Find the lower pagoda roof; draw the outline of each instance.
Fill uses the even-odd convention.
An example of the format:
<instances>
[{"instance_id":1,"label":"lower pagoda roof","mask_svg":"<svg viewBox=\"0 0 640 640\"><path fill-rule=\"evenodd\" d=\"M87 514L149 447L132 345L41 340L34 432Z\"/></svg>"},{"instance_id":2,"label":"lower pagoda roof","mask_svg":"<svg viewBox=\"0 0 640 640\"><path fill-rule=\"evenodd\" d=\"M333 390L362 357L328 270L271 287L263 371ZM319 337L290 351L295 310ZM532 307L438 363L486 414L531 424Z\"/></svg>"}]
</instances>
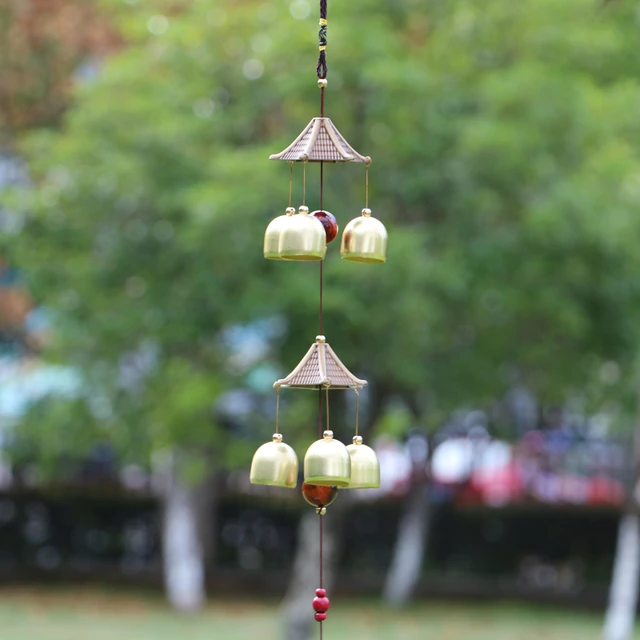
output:
<instances>
[{"instance_id":1,"label":"lower pagoda roof","mask_svg":"<svg viewBox=\"0 0 640 640\"><path fill-rule=\"evenodd\" d=\"M317 336L316 340L296 367L288 376L275 382L273 386L277 388L283 387L309 389L315 389L322 387L333 389L360 389L367 385L367 381L358 378L352 374L342 362L327 342L324 336Z\"/></svg>"}]
</instances>

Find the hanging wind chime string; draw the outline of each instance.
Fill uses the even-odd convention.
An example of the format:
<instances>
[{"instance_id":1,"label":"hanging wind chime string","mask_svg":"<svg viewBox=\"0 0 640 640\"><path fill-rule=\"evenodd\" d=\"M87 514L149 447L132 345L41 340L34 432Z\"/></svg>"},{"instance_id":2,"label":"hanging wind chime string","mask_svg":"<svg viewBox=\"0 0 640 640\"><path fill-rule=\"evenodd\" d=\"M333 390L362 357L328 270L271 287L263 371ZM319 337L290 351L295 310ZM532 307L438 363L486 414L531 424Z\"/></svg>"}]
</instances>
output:
<instances>
[{"instance_id":1,"label":"hanging wind chime string","mask_svg":"<svg viewBox=\"0 0 640 640\"><path fill-rule=\"evenodd\" d=\"M319 588L323 588L323 509L319 507L316 511L319 519ZM319 438L321 438L323 433L322 414L322 388L320 385L318 400L319 400L318 413L318 420ZM320 640L323 640L323 622L319 620L319 634ZM327 430L329 427L329 416L328 412L329 408L328 393L328 387L327 389Z\"/></svg>"},{"instance_id":2,"label":"hanging wind chime string","mask_svg":"<svg viewBox=\"0 0 640 640\"><path fill-rule=\"evenodd\" d=\"M320 567L319 578L319 583L321 590L323 587L323 517L321 514L319 517L319 542L320 546L319 551L319 563ZM321 620L319 624L320 628L320 640L323 640L323 623Z\"/></svg>"},{"instance_id":3,"label":"hanging wind chime string","mask_svg":"<svg viewBox=\"0 0 640 640\"><path fill-rule=\"evenodd\" d=\"M324 260L320 260L319 269L319 334L323 336L323 264ZM323 203L324 174L323 166L323 162L320 162L320 210L324 212Z\"/></svg>"},{"instance_id":4,"label":"hanging wind chime string","mask_svg":"<svg viewBox=\"0 0 640 640\"><path fill-rule=\"evenodd\" d=\"M324 589L323 580L323 515L324 509L318 510L319 520L319 588ZM330 431L329 395L329 387L327 386L325 391L326 395L326 430ZM320 640L323 640L323 623L322 619L319 623L320 629Z\"/></svg>"},{"instance_id":5,"label":"hanging wind chime string","mask_svg":"<svg viewBox=\"0 0 640 640\"><path fill-rule=\"evenodd\" d=\"M292 207L292 198L293 176L293 167L294 163L291 161L289 162L290 170L289 190L288 207Z\"/></svg>"},{"instance_id":6,"label":"hanging wind chime string","mask_svg":"<svg viewBox=\"0 0 640 640\"><path fill-rule=\"evenodd\" d=\"M327 44L327 0L320 0L319 37L319 57L316 69L316 73L319 80L324 80L324 83L319 83L320 87L320 117L324 117L325 91L327 72L326 52ZM319 270L319 333L323 336L323 261L320 261ZM324 181L324 164L321 160L320 165L320 191L319 195L320 203L320 210L324 211L323 195Z\"/></svg>"},{"instance_id":7,"label":"hanging wind chime string","mask_svg":"<svg viewBox=\"0 0 640 640\"><path fill-rule=\"evenodd\" d=\"M329 430L331 429L330 424L329 403L329 387L326 387L326 429Z\"/></svg>"},{"instance_id":8,"label":"hanging wind chime string","mask_svg":"<svg viewBox=\"0 0 640 640\"><path fill-rule=\"evenodd\" d=\"M323 585L323 517L321 514L319 517L320 522L319 529L319 538L320 542L319 557L319 588L324 588ZM322 636L322 622L320 625L321 633Z\"/></svg>"},{"instance_id":9,"label":"hanging wind chime string","mask_svg":"<svg viewBox=\"0 0 640 640\"><path fill-rule=\"evenodd\" d=\"M318 439L321 439L323 436L323 424L322 417L323 419L322 410L322 386L319 386L318 407Z\"/></svg>"},{"instance_id":10,"label":"hanging wind chime string","mask_svg":"<svg viewBox=\"0 0 640 640\"><path fill-rule=\"evenodd\" d=\"M369 209L369 174L370 160L369 158L369 162L366 163L365 170L365 208Z\"/></svg>"},{"instance_id":11,"label":"hanging wind chime string","mask_svg":"<svg viewBox=\"0 0 640 640\"><path fill-rule=\"evenodd\" d=\"M320 0L320 18L319 23L320 27L319 32L319 57L316 70L317 76L320 79L325 79L327 75L326 48L327 48L327 0Z\"/></svg>"},{"instance_id":12,"label":"hanging wind chime string","mask_svg":"<svg viewBox=\"0 0 640 640\"><path fill-rule=\"evenodd\" d=\"M306 168L307 162L305 159L303 162L303 183L302 200L302 204L306 206Z\"/></svg>"},{"instance_id":13,"label":"hanging wind chime string","mask_svg":"<svg viewBox=\"0 0 640 640\"><path fill-rule=\"evenodd\" d=\"M320 89L320 117L324 117L325 93L327 70L326 56L327 38L327 0L320 0L319 39L319 57L316 69L316 73L319 80L325 80L319 83ZM323 589L323 519L322 510L319 510L319 587ZM319 267L319 333L323 336L323 262L321 259ZM320 210L324 212L324 163L320 161L320 183L319 190ZM322 437L322 387L319 387L319 403L318 412L319 438ZM326 429L330 430L329 415L329 387L326 391ZM323 622L320 620L320 640L323 640Z\"/></svg>"},{"instance_id":14,"label":"hanging wind chime string","mask_svg":"<svg viewBox=\"0 0 640 640\"><path fill-rule=\"evenodd\" d=\"M276 398L276 412L275 429L275 433L279 435L279 424L280 402L280 387L278 386L276 390L277 397Z\"/></svg>"},{"instance_id":15,"label":"hanging wind chime string","mask_svg":"<svg viewBox=\"0 0 640 640\"><path fill-rule=\"evenodd\" d=\"M355 436L359 436L359 390L355 388L356 398L356 406L355 427Z\"/></svg>"}]
</instances>

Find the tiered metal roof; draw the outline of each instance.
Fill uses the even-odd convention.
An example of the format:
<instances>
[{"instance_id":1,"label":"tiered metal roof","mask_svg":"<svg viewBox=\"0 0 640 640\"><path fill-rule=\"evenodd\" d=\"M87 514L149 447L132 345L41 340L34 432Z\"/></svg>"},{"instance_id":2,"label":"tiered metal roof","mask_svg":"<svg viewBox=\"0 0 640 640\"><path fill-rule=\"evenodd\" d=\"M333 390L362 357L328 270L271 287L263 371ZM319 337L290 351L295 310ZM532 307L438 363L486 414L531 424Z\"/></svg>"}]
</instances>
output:
<instances>
[{"instance_id":1,"label":"tiered metal roof","mask_svg":"<svg viewBox=\"0 0 640 640\"><path fill-rule=\"evenodd\" d=\"M332 122L330 118L322 117L317 117L312 120L297 138L284 150L280 153L271 155L270 160L283 160L291 162L343 162L370 163L371 159L358 153L346 140Z\"/></svg>"},{"instance_id":2,"label":"tiered metal roof","mask_svg":"<svg viewBox=\"0 0 640 640\"><path fill-rule=\"evenodd\" d=\"M367 385L367 381L359 379L349 371L326 341L324 336L317 336L316 340L294 370L286 377L275 382L274 387L287 387L313 389L321 387L336 389L360 389Z\"/></svg>"}]
</instances>

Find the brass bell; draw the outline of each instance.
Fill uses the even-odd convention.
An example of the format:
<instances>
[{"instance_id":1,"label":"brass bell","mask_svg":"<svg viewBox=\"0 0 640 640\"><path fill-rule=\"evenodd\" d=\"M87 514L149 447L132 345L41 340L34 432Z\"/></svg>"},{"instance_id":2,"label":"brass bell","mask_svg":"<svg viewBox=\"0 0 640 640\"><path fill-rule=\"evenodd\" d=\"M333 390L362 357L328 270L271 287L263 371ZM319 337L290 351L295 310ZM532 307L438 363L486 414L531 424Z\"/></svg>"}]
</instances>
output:
<instances>
[{"instance_id":1,"label":"brass bell","mask_svg":"<svg viewBox=\"0 0 640 640\"><path fill-rule=\"evenodd\" d=\"M315 261L324 259L326 252L326 234L323 224L317 219L309 214L309 209L305 206L300 206L298 215L288 217L280 234L278 252L280 259L304 261Z\"/></svg>"},{"instance_id":2,"label":"brass bell","mask_svg":"<svg viewBox=\"0 0 640 640\"><path fill-rule=\"evenodd\" d=\"M250 479L251 484L293 488L297 485L298 465L298 458L293 449L282 441L282 434L275 433L272 442L264 443L255 453L251 464Z\"/></svg>"},{"instance_id":3,"label":"brass bell","mask_svg":"<svg viewBox=\"0 0 640 640\"><path fill-rule=\"evenodd\" d=\"M290 219L295 213L295 209L289 206L286 210L286 214L273 219L266 229L264 239L264 257L268 259L277 260L282 260L279 253L280 236L282 231Z\"/></svg>"},{"instance_id":4,"label":"brass bell","mask_svg":"<svg viewBox=\"0 0 640 640\"><path fill-rule=\"evenodd\" d=\"M352 444L346 447L351 459L351 480L348 488L352 489L371 488L378 488L380 485L380 467L378 458L374 450L370 447L363 444L363 440L361 436L354 436Z\"/></svg>"},{"instance_id":5,"label":"brass bell","mask_svg":"<svg viewBox=\"0 0 640 640\"><path fill-rule=\"evenodd\" d=\"M350 484L351 468L351 460L345 444L333 439L333 431L328 430L323 432L323 438L313 443L306 452L304 463L304 482L314 485L325 486L346 487Z\"/></svg>"},{"instance_id":6,"label":"brass bell","mask_svg":"<svg viewBox=\"0 0 640 640\"><path fill-rule=\"evenodd\" d=\"M342 235L341 250L341 258L350 261L368 263L382 263L386 261L388 235L385 227L379 220L371 216L371 210L366 208L362 210L362 216L349 222Z\"/></svg>"}]
</instances>

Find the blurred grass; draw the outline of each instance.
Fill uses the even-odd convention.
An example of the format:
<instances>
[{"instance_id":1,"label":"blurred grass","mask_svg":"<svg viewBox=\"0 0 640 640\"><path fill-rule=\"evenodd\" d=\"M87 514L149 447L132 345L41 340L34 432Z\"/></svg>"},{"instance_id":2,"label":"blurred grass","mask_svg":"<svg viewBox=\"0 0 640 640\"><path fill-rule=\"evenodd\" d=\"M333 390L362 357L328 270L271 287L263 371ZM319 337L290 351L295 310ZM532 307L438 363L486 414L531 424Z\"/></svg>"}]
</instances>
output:
<instances>
[{"instance_id":1,"label":"blurred grass","mask_svg":"<svg viewBox=\"0 0 640 640\"><path fill-rule=\"evenodd\" d=\"M0 636L5 640L173 640L180 637L192 640L228 640L245 639L276 640L281 638L278 602L242 600L215 601L204 611L194 616L183 616L170 612L160 598L137 594L105 592L92 589L14 589L0 590ZM428 638L440 640L538 640L542 634L546 640L596 640L599 636L602 614L567 611L531 605L492 604L428 603L414 606L403 612L391 612L372 602L343 601L335 601L325 628L325 637L331 640L413 640Z\"/></svg>"}]
</instances>

